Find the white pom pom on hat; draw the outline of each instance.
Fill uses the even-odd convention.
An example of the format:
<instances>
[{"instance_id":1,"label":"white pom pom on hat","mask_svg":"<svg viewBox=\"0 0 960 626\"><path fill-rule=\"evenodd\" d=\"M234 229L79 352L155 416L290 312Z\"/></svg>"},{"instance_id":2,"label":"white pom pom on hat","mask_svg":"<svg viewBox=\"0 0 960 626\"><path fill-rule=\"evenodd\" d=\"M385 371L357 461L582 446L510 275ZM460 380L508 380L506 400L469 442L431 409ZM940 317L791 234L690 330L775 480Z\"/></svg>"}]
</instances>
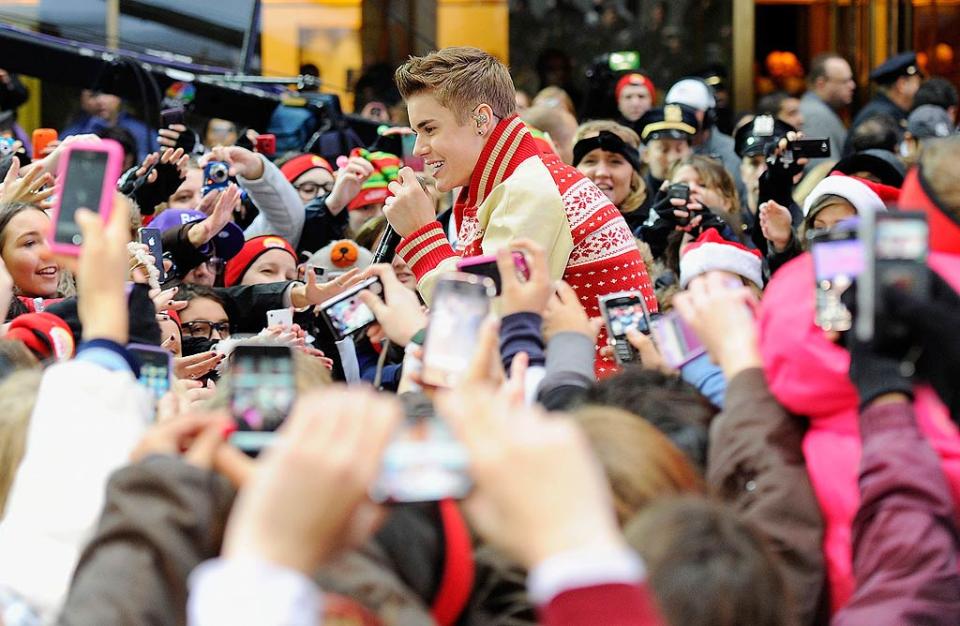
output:
<instances>
[{"instance_id":1,"label":"white pom pom on hat","mask_svg":"<svg viewBox=\"0 0 960 626\"><path fill-rule=\"evenodd\" d=\"M749 248L739 243L723 239L715 229L708 229L702 233L695 242L688 245L683 249L680 261L680 280L681 288L686 288L692 279L710 271L726 271L740 276L752 282L759 288L763 289L762 260L760 252Z\"/></svg>"}]
</instances>

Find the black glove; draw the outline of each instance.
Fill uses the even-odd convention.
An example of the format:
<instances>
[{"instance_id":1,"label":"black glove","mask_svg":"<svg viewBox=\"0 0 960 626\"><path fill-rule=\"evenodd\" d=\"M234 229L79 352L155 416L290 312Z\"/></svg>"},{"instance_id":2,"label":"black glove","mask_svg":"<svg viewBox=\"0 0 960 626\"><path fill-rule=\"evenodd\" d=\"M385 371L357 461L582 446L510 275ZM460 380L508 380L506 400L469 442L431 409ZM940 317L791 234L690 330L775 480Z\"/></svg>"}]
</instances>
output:
<instances>
[{"instance_id":1,"label":"black glove","mask_svg":"<svg viewBox=\"0 0 960 626\"><path fill-rule=\"evenodd\" d=\"M912 366L905 362L911 344L906 342L893 346L884 346L875 339L867 342L860 341L857 337L856 330L852 329L843 334L843 340L851 356L849 375L851 380L857 389L860 400L859 408L861 412L877 398L888 393L902 393L913 398L913 384L909 377ZM857 285L855 281L841 296L841 300L855 319L857 314Z\"/></svg>"},{"instance_id":2,"label":"black glove","mask_svg":"<svg viewBox=\"0 0 960 626\"><path fill-rule=\"evenodd\" d=\"M916 364L917 376L931 384L949 410L954 421L960 423L960 386L957 379L960 374L960 334L957 329L960 318L960 296L935 272L930 271L931 292L929 300L919 300L907 293L891 288L884 293L887 314L892 319L909 327L914 341L922 350Z\"/></svg>"},{"instance_id":3,"label":"black glove","mask_svg":"<svg viewBox=\"0 0 960 626\"><path fill-rule=\"evenodd\" d=\"M168 201L169 197L179 188L184 179L175 163L157 163L152 169L157 172L157 179L152 183L144 182L133 189L133 197L139 206L142 215L152 215L155 211L158 204ZM150 175L149 169L147 173L143 178Z\"/></svg>"},{"instance_id":4,"label":"black glove","mask_svg":"<svg viewBox=\"0 0 960 626\"><path fill-rule=\"evenodd\" d=\"M904 362L898 358L878 353L870 342L862 342L857 339L854 330L846 333L847 346L851 356L849 375L858 392L860 400L860 413L877 398L888 393L902 393L913 398L913 384L903 372Z\"/></svg>"}]
</instances>

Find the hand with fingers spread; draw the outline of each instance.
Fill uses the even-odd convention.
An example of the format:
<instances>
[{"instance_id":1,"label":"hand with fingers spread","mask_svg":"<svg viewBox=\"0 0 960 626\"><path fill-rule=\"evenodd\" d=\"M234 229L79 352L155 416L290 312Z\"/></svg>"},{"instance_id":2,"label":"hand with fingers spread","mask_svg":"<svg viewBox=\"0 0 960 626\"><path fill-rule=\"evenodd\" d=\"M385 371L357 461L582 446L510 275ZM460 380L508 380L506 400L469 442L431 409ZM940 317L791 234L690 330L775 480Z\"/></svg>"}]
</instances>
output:
<instances>
[{"instance_id":1,"label":"hand with fingers spread","mask_svg":"<svg viewBox=\"0 0 960 626\"><path fill-rule=\"evenodd\" d=\"M226 530L223 553L226 558L254 558L312 575L317 567L336 553L357 530L356 524L363 521L367 533L372 532L367 513L374 509L368 498L369 489L379 473L383 452L403 413L398 401L366 391L347 391L334 389L302 396L278 433L276 444L264 452L237 499Z\"/></svg>"},{"instance_id":2,"label":"hand with fingers spread","mask_svg":"<svg viewBox=\"0 0 960 626\"><path fill-rule=\"evenodd\" d=\"M215 237L231 220L234 209L240 199L240 190L238 186L231 184L223 191L216 190L206 194L209 196L214 193L218 193L212 211L207 218L191 226L188 232L189 241L198 249Z\"/></svg>"},{"instance_id":3,"label":"hand with fingers spread","mask_svg":"<svg viewBox=\"0 0 960 626\"><path fill-rule=\"evenodd\" d=\"M135 173L138 178L146 175L146 180L134 190L133 197L137 202L142 214L148 215L154 213L156 206L165 201L176 192L186 177L186 169L190 158L181 148L176 149L167 148L161 152L149 154Z\"/></svg>"},{"instance_id":4,"label":"hand with fingers spread","mask_svg":"<svg viewBox=\"0 0 960 626\"><path fill-rule=\"evenodd\" d=\"M576 550L622 550L626 545L618 530L610 489L603 471L586 438L570 418L548 414L536 408L524 408L506 395L489 386L469 385L439 395L438 412L447 419L459 441L467 448L475 489L463 506L472 525L483 537L515 558L528 570L552 556Z\"/></svg>"},{"instance_id":5,"label":"hand with fingers spread","mask_svg":"<svg viewBox=\"0 0 960 626\"><path fill-rule=\"evenodd\" d=\"M416 173L409 167L404 167L399 172L398 179L388 184L388 189L393 195L387 198L384 205L384 215L397 233L404 237L408 236L425 226L436 220L435 204L417 178Z\"/></svg>"},{"instance_id":6,"label":"hand with fingers spread","mask_svg":"<svg viewBox=\"0 0 960 626\"><path fill-rule=\"evenodd\" d=\"M361 280L363 276L360 269L355 268L332 280L318 284L314 272L306 272L304 277L306 282L302 284L295 284L291 290L291 303L295 308L300 309L313 305L318 305L338 295Z\"/></svg>"},{"instance_id":7,"label":"hand with fingers spread","mask_svg":"<svg viewBox=\"0 0 960 626\"><path fill-rule=\"evenodd\" d=\"M39 167L25 168L23 178L18 178L20 171L19 160L13 159L4 179L2 193L0 193L0 203L24 203L38 205L47 208L44 203L51 197L55 190L53 175L45 172Z\"/></svg>"},{"instance_id":8,"label":"hand with fingers spread","mask_svg":"<svg viewBox=\"0 0 960 626\"><path fill-rule=\"evenodd\" d=\"M364 272L365 277L377 276L383 286L383 299L367 290L360 292L359 298L373 313L387 337L396 345L406 346L414 335L427 326L427 317L416 294L399 282L390 264L379 264L370 267Z\"/></svg>"},{"instance_id":9,"label":"hand with fingers spread","mask_svg":"<svg viewBox=\"0 0 960 626\"><path fill-rule=\"evenodd\" d=\"M518 239L511 242L510 250L502 249L497 252L497 263L501 279L501 294L500 311L503 316L521 312L527 312L539 314L543 313L553 292L553 285L550 277L546 251L536 243L528 239ZM513 258L513 251L523 252L529 272L529 276L525 281L519 277Z\"/></svg>"},{"instance_id":10,"label":"hand with fingers spread","mask_svg":"<svg viewBox=\"0 0 960 626\"><path fill-rule=\"evenodd\" d=\"M757 328L753 310L756 305L756 298L750 289L740 284L732 284L730 276L721 273L710 272L692 281L687 290L676 295L673 300L674 307L686 323L691 326L706 348L712 360L721 367L728 381L745 369L762 367L762 361L759 354Z\"/></svg>"},{"instance_id":11,"label":"hand with fingers spread","mask_svg":"<svg viewBox=\"0 0 960 626\"><path fill-rule=\"evenodd\" d=\"M603 323L600 318L589 318L576 293L571 286L564 281L557 281L556 286L556 291L549 299L544 313L543 326L544 337L548 341L556 334L564 332L575 332L585 335L595 342Z\"/></svg>"},{"instance_id":12,"label":"hand with fingers spread","mask_svg":"<svg viewBox=\"0 0 960 626\"><path fill-rule=\"evenodd\" d=\"M335 215L341 211L360 193L363 183L374 173L374 167L367 159L357 156L352 157L341 157L337 164L339 168L336 174L336 178L333 188L327 197L325 203L329 211Z\"/></svg>"},{"instance_id":13,"label":"hand with fingers spread","mask_svg":"<svg viewBox=\"0 0 960 626\"><path fill-rule=\"evenodd\" d=\"M195 414L174 418L155 425L146 433L131 453L131 462L136 463L152 455L162 455L183 456L184 460L191 464L204 469L212 469L217 449L223 444L223 431L230 423L229 417L223 413Z\"/></svg>"}]
</instances>

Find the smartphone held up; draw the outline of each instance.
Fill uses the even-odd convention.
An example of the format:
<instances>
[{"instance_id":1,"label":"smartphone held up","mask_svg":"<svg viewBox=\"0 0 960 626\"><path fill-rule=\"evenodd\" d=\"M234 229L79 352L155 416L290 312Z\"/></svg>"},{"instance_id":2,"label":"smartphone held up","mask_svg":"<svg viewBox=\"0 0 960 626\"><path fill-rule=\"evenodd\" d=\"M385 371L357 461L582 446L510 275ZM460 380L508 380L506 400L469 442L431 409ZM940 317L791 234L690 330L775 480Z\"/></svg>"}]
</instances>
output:
<instances>
[{"instance_id":1,"label":"smartphone held up","mask_svg":"<svg viewBox=\"0 0 960 626\"><path fill-rule=\"evenodd\" d=\"M55 252L76 257L83 242L81 232L75 218L77 209L83 208L100 213L104 222L108 219L114 205L114 195L123 160L123 151L119 143L108 139L98 141L78 141L65 147L59 163L57 197L51 212L51 247Z\"/></svg>"}]
</instances>

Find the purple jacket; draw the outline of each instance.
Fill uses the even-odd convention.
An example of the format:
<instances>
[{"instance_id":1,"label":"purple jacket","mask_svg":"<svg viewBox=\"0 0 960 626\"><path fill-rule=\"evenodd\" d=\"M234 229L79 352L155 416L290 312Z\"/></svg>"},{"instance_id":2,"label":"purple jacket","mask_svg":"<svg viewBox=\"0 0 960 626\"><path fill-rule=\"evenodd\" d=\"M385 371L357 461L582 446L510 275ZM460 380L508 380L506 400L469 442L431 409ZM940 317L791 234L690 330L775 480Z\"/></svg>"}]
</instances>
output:
<instances>
[{"instance_id":1,"label":"purple jacket","mask_svg":"<svg viewBox=\"0 0 960 626\"><path fill-rule=\"evenodd\" d=\"M917 429L912 405L904 402L869 406L861 415L860 426L863 450L859 483L862 499L853 524L853 568L857 587L849 603L833 617L832 626L869 624L875 626L908 624L953 625L960 623L960 572L957 567L960 535L954 521L954 503L937 455Z\"/></svg>"}]
</instances>

